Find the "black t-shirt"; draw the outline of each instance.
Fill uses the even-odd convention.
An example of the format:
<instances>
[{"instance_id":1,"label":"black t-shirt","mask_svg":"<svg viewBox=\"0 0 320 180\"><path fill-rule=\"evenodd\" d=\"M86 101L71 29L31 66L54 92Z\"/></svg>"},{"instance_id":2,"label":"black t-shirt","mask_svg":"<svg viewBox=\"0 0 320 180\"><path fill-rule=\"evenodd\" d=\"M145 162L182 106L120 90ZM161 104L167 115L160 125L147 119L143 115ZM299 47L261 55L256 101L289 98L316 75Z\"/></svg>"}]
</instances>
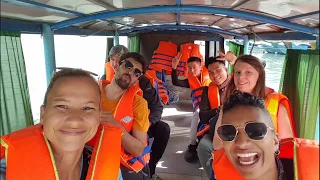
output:
<instances>
[{"instance_id":1,"label":"black t-shirt","mask_svg":"<svg viewBox=\"0 0 320 180\"><path fill-rule=\"evenodd\" d=\"M150 110L149 119L149 121L153 124L154 124L162 119L161 118L163 111L163 107L160 101L160 98L156 90L152 85L149 79L144 76L141 76L139 80L139 85L141 89L143 92L143 98L147 101L148 105L148 109Z\"/></svg>"},{"instance_id":2,"label":"black t-shirt","mask_svg":"<svg viewBox=\"0 0 320 180\"><path fill-rule=\"evenodd\" d=\"M88 149L90 148L85 147L82 154L82 168L80 180L85 180L87 175L88 170L91 158L92 153L93 152Z\"/></svg>"},{"instance_id":3,"label":"black t-shirt","mask_svg":"<svg viewBox=\"0 0 320 180\"><path fill-rule=\"evenodd\" d=\"M277 165L278 169L279 177L278 175L278 180L294 180L294 168L293 159L289 159L281 158L282 159L276 158Z\"/></svg>"}]
</instances>

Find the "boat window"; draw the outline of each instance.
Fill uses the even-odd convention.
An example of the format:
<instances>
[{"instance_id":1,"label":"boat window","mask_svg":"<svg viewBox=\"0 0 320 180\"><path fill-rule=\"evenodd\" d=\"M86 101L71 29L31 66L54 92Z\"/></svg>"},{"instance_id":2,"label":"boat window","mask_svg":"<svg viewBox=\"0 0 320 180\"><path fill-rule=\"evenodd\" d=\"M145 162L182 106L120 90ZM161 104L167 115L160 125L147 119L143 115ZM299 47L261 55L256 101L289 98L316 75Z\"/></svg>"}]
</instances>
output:
<instances>
[{"instance_id":1,"label":"boat window","mask_svg":"<svg viewBox=\"0 0 320 180\"><path fill-rule=\"evenodd\" d=\"M104 66L106 55L106 51L107 37L103 36L93 36L85 37L66 35L54 35L56 67L80 68L92 72L101 76L104 72ZM28 84L31 102L32 112L35 124L40 122L40 107L43 102L44 95L46 90L46 78L45 63L43 45L43 40L40 34L22 34L21 36L22 44L26 67ZM119 36L119 44L127 46L127 36Z\"/></svg>"}]
</instances>

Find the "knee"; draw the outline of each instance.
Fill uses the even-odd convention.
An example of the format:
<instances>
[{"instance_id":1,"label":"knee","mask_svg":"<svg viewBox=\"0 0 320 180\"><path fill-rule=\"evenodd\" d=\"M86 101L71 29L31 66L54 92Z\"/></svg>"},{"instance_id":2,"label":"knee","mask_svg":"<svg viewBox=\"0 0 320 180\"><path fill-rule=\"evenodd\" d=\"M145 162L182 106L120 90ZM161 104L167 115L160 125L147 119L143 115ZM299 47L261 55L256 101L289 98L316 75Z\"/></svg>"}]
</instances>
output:
<instances>
[{"instance_id":1,"label":"knee","mask_svg":"<svg viewBox=\"0 0 320 180\"><path fill-rule=\"evenodd\" d=\"M199 141L197 149L198 154L201 153L205 152L205 153L209 152L207 153L211 153L213 149L213 145L212 141L211 141L207 139L203 138Z\"/></svg>"},{"instance_id":2,"label":"knee","mask_svg":"<svg viewBox=\"0 0 320 180\"><path fill-rule=\"evenodd\" d=\"M160 121L159 124L160 122L160 127L162 131L166 134L170 135L170 131L171 131L170 127L167 123Z\"/></svg>"},{"instance_id":3,"label":"knee","mask_svg":"<svg viewBox=\"0 0 320 180\"><path fill-rule=\"evenodd\" d=\"M205 143L203 139L203 137L199 142L197 148L198 155L201 151L202 153L205 148Z\"/></svg>"},{"instance_id":4,"label":"knee","mask_svg":"<svg viewBox=\"0 0 320 180\"><path fill-rule=\"evenodd\" d=\"M155 124L156 132L155 134L160 134L164 136L168 136L169 138L170 134L170 130L171 132L170 126L166 123L162 121L160 121Z\"/></svg>"}]
</instances>

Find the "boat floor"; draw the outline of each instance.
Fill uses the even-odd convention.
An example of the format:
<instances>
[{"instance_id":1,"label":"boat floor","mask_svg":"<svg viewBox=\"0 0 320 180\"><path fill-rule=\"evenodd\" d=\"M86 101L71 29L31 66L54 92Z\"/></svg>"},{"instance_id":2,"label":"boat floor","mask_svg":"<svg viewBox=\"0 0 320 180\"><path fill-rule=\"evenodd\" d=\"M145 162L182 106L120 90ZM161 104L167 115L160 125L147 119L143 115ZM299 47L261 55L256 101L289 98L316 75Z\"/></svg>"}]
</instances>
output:
<instances>
[{"instance_id":1,"label":"boat floor","mask_svg":"<svg viewBox=\"0 0 320 180\"><path fill-rule=\"evenodd\" d=\"M204 172L201 167L200 163L194 164L187 163L184 159L184 154L189 144L189 136L190 126L192 118L193 112L192 105L190 100L180 100L179 103L173 105L165 106L162 118L164 122L168 123L171 129L170 139L164 154L162 158L157 165L156 172L162 180L208 180Z\"/></svg>"}]
</instances>

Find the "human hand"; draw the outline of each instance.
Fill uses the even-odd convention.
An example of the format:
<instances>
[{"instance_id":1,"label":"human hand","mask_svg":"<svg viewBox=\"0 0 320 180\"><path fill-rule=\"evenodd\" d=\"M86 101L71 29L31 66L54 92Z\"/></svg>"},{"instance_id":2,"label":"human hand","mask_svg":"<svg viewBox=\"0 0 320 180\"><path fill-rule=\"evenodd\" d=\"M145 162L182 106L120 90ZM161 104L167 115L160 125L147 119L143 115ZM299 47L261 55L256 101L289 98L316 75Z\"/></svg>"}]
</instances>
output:
<instances>
[{"instance_id":1,"label":"human hand","mask_svg":"<svg viewBox=\"0 0 320 180\"><path fill-rule=\"evenodd\" d=\"M100 121L102 122L106 122L113 125L120 127L122 127L122 125L113 117L112 113L108 111L103 111L103 109L100 113Z\"/></svg>"},{"instance_id":2,"label":"human hand","mask_svg":"<svg viewBox=\"0 0 320 180\"><path fill-rule=\"evenodd\" d=\"M229 51L225 54L224 53L219 51L220 52L218 52L221 57L222 58L217 58L217 60L226 61L230 64L233 65L235 62L237 58L237 56L235 56L233 52Z\"/></svg>"},{"instance_id":3,"label":"human hand","mask_svg":"<svg viewBox=\"0 0 320 180\"><path fill-rule=\"evenodd\" d=\"M172 68L175 69L176 69L180 60L182 56L182 53L180 52L173 58L172 63Z\"/></svg>"}]
</instances>

